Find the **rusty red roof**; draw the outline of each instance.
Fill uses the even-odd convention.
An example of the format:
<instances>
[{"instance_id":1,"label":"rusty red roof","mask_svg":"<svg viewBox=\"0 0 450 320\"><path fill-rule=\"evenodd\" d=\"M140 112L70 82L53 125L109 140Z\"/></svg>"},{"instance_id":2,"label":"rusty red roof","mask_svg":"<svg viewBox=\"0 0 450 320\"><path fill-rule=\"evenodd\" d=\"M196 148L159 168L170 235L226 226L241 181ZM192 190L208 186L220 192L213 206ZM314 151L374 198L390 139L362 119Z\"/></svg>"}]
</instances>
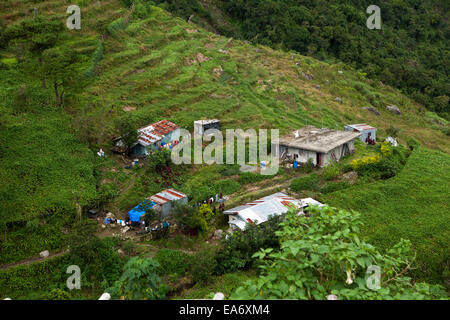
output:
<instances>
[{"instance_id":1,"label":"rusty red roof","mask_svg":"<svg viewBox=\"0 0 450 320\"><path fill-rule=\"evenodd\" d=\"M178 128L180 127L174 123L164 119L149 125L143 127L137 130L140 135L138 140L142 145L147 146L156 142L164 138L164 136L168 134Z\"/></svg>"}]
</instances>

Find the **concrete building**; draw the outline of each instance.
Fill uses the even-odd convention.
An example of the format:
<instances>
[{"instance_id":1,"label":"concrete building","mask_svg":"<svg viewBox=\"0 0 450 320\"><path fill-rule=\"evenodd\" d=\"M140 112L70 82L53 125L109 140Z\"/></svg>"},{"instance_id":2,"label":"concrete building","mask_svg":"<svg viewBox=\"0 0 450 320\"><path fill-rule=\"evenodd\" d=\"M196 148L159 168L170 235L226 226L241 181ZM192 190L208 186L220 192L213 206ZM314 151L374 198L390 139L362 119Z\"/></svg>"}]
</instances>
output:
<instances>
[{"instance_id":1,"label":"concrete building","mask_svg":"<svg viewBox=\"0 0 450 320\"><path fill-rule=\"evenodd\" d=\"M313 205L324 206L321 203L311 198L307 198L299 200L289 196L283 193L279 192L245 204L231 209L226 210L222 213L229 215L229 224L231 229L234 230L238 228L242 230L245 230L247 223L252 223L258 225L268 220L270 215L280 215L287 212L292 208L296 210L300 213L304 213L308 210L308 206Z\"/></svg>"},{"instance_id":2,"label":"concrete building","mask_svg":"<svg viewBox=\"0 0 450 320\"><path fill-rule=\"evenodd\" d=\"M177 125L167 120L162 120L138 129L139 136L138 140L130 149L130 155L133 157L142 157L148 155L150 149L157 150L169 144L178 144L180 137L180 127ZM121 138L118 138L114 140L116 150L123 152L123 144Z\"/></svg>"},{"instance_id":3,"label":"concrete building","mask_svg":"<svg viewBox=\"0 0 450 320\"><path fill-rule=\"evenodd\" d=\"M148 199L156 204L155 210L160 210L163 218L166 217L172 213L172 204L175 202L182 204L187 204L189 198L185 194L179 191L172 189L166 189L152 196Z\"/></svg>"},{"instance_id":4,"label":"concrete building","mask_svg":"<svg viewBox=\"0 0 450 320\"><path fill-rule=\"evenodd\" d=\"M325 167L332 161L339 161L341 158L354 152L354 140L362 134L358 132L341 131L324 128L320 129L312 126L306 126L272 142L272 146L275 151L274 155L282 159L288 159L302 163L306 163L310 158L314 166Z\"/></svg>"},{"instance_id":5,"label":"concrete building","mask_svg":"<svg viewBox=\"0 0 450 320\"><path fill-rule=\"evenodd\" d=\"M212 119L208 120L200 120L194 121L194 134L202 135L209 129L213 129L220 130L220 121L216 119Z\"/></svg>"},{"instance_id":6,"label":"concrete building","mask_svg":"<svg viewBox=\"0 0 450 320\"><path fill-rule=\"evenodd\" d=\"M343 128L347 131L359 132L362 135L358 138L363 142L369 144L375 144L376 142L376 135L377 129L369 125L365 124L355 124L351 125L348 125Z\"/></svg>"}]
</instances>

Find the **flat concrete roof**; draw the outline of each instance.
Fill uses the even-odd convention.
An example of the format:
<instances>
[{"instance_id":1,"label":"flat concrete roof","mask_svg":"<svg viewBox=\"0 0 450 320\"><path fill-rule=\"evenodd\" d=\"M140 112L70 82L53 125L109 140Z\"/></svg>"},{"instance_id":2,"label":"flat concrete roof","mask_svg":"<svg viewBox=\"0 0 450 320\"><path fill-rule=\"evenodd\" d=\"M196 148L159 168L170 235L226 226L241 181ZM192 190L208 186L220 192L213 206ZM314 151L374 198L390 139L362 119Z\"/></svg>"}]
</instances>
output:
<instances>
[{"instance_id":1,"label":"flat concrete roof","mask_svg":"<svg viewBox=\"0 0 450 320\"><path fill-rule=\"evenodd\" d=\"M279 145L300 149L318 152L327 153L335 148L359 137L362 134L358 132L334 130L326 128L322 128L320 129L313 126L306 126L297 130L279 139L278 140Z\"/></svg>"}]
</instances>

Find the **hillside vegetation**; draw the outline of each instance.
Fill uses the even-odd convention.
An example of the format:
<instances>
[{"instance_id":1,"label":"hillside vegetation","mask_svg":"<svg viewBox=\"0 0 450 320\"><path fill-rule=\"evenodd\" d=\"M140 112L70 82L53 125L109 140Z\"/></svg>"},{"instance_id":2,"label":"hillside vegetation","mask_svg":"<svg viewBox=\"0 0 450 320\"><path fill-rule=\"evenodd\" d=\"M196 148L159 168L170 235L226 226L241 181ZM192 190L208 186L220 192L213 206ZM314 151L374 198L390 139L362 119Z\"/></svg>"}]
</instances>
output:
<instances>
[{"instance_id":1,"label":"hillside vegetation","mask_svg":"<svg viewBox=\"0 0 450 320\"><path fill-rule=\"evenodd\" d=\"M266 179L254 174L242 174L237 167L219 166L177 166L164 177L149 166L127 170L121 158L110 153L111 139L117 137L116 121L130 117L136 128L165 118L191 130L195 119L219 118L223 128L275 128L283 134L306 125L341 129L348 123L368 123L378 128L379 140L396 130L401 144L413 138L426 147L414 153L398 177L373 184L375 189L346 189L341 193L351 195L346 202L337 202L338 192L325 199L334 205L360 210L363 216L376 213L375 205L364 207L363 193L376 190L386 195L384 206L392 213L392 219L406 219L399 203L403 195L380 187L400 180L402 192L409 193L410 182L424 172L421 188L405 200L405 208L418 208L433 200L430 211L413 211L429 230L439 229L443 238L433 235L433 244L443 251L419 257L434 265L426 270L426 277L439 280L445 265L444 260L448 227L443 218L448 212L448 197L438 198L438 184L448 191L447 173L450 139L445 133L449 125L443 118L389 86L373 79L343 63L328 63L293 52L278 51L267 46L217 35L142 0L131 1L105 0L100 1L74 0L82 9L82 29L69 31L65 26L67 4L59 0L8 0L0 2L0 16L4 22L0 27L0 202L0 264L12 263L38 254L41 250L62 251L67 245L75 222L91 208L107 204L107 210L120 216L144 198L169 186L175 186L198 201L220 190L235 197L228 204L238 204L257 194L287 187L294 173L287 171ZM430 237L417 224L406 230L398 229L425 253L431 247ZM383 232L390 232L387 217L380 215L366 223L374 241L389 241L389 233L383 240ZM42 30L41 25L55 28L54 39L38 36L28 30ZM105 246L106 256L118 262L116 246ZM26 267L18 267L2 279L19 276ZM386 105L398 105L401 115L386 110ZM25 282L17 286L20 296L28 294ZM101 147L108 158L98 158L96 153ZM100 281L104 281L101 269L94 269ZM363 107L376 107L378 116ZM122 268L118 263L114 265L116 273ZM257 190L263 185L274 189ZM32 288L46 290L40 284ZM36 6L38 18L33 17ZM95 244L87 247L95 251ZM26 273L31 279L37 275ZM425 221L427 215L434 217Z\"/></svg>"},{"instance_id":2,"label":"hillside vegetation","mask_svg":"<svg viewBox=\"0 0 450 320\"><path fill-rule=\"evenodd\" d=\"M450 280L449 276L450 250L450 227L448 219L449 211L450 191L450 155L440 152L420 148L413 151L402 171L396 176L390 179L366 184L362 184L323 196L321 200L330 205L342 208L355 210L362 213L361 218L364 223L362 230L363 235L369 242L382 248L389 248L402 238L411 240L413 246L417 251L418 269L413 272L418 279L431 279L435 282L446 282L448 287Z\"/></svg>"},{"instance_id":3,"label":"hillside vegetation","mask_svg":"<svg viewBox=\"0 0 450 320\"><path fill-rule=\"evenodd\" d=\"M449 6L448 1L417 1L413 0L397 1L382 0L378 1L360 0L333 1L321 0L304 1L286 0L230 0L226 1L216 0L154 0L165 8L186 19L200 23L224 35L240 38L282 49L295 50L300 53L324 60L335 59L357 68L372 78L376 78L401 90L427 106L429 110L438 112L449 119L450 106L449 102L450 88L448 83L449 65L449 26L448 22ZM366 27L366 21L370 15L365 12L370 5L379 5L381 18L381 30L371 30Z\"/></svg>"}]
</instances>

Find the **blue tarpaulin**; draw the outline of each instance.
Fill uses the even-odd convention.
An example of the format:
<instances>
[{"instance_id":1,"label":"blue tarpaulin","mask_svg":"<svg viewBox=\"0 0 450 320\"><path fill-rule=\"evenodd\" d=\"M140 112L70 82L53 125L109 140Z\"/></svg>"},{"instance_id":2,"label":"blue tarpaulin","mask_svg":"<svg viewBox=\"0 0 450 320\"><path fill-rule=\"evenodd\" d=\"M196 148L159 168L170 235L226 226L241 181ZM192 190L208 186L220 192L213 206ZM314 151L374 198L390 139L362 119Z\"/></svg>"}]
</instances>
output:
<instances>
[{"instance_id":1,"label":"blue tarpaulin","mask_svg":"<svg viewBox=\"0 0 450 320\"><path fill-rule=\"evenodd\" d=\"M148 209L152 208L155 204L155 203L149 200L145 199L135 207L128 212L129 217L131 222L139 222L142 215L144 215Z\"/></svg>"}]
</instances>

